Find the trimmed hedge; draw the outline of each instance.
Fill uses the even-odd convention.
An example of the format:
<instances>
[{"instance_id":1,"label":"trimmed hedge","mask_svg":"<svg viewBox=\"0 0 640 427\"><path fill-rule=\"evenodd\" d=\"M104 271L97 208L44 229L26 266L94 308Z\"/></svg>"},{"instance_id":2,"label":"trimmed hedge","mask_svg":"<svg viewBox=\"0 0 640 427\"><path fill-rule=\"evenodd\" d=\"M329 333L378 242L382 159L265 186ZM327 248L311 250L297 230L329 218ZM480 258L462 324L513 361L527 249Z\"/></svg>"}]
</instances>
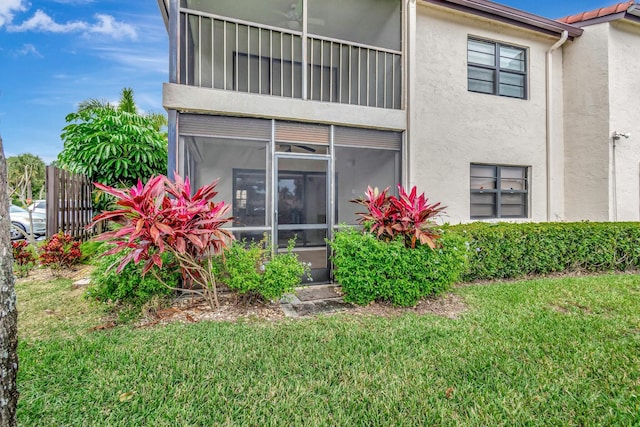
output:
<instances>
[{"instance_id":1,"label":"trimmed hedge","mask_svg":"<svg viewBox=\"0 0 640 427\"><path fill-rule=\"evenodd\" d=\"M437 294L446 290L458 280L465 269L467 248L464 238L454 233L444 233L440 240L441 248L433 250L425 244L412 249L405 247L404 239L387 242L381 241L371 234L352 229L347 229L337 232L330 244L333 251L334 275L336 282L341 284L345 301L365 305L373 301L388 301L397 306L413 306L423 297Z\"/></svg>"},{"instance_id":2,"label":"trimmed hedge","mask_svg":"<svg viewBox=\"0 0 640 427\"><path fill-rule=\"evenodd\" d=\"M482 223L462 224L448 227L448 231L465 238L469 243L469 253L468 268L462 277L462 281L513 278L529 275L541 275L556 272L581 271L593 272L617 270L625 270L640 266L640 224L635 222L631 223L602 223L580 222L576 223L500 223L496 224Z\"/></svg>"}]
</instances>

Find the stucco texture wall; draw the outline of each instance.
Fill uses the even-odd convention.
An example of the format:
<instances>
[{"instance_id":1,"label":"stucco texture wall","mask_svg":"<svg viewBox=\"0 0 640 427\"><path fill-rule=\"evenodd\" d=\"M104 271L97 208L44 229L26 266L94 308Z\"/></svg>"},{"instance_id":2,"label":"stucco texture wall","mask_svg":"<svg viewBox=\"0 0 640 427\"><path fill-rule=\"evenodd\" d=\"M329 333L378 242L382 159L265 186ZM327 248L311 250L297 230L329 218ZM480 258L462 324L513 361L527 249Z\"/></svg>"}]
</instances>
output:
<instances>
[{"instance_id":1,"label":"stucco texture wall","mask_svg":"<svg viewBox=\"0 0 640 427\"><path fill-rule=\"evenodd\" d=\"M421 4L417 9L416 26L416 75L410 95L416 98L412 115L411 136L410 181L426 192L431 201L440 201L447 206L448 221L454 223L470 221L470 163L522 166L530 167L530 210L528 221L546 221L546 133L545 54L557 39L457 12ZM469 92L467 86L467 39L472 36L527 48L528 59L528 99L516 99L485 94ZM554 93L556 97L553 135L559 146L554 147L556 162L555 172L562 176L562 119L561 52L556 52ZM563 179L556 177L555 215L562 216Z\"/></svg>"},{"instance_id":2,"label":"stucco texture wall","mask_svg":"<svg viewBox=\"0 0 640 427\"><path fill-rule=\"evenodd\" d=\"M617 208L613 211L619 221L638 221L640 217L640 112L640 78L638 66L638 58L640 58L640 24L627 21L615 21L609 27L609 59L610 69L609 73L610 95L609 101L610 107L610 132L631 133L629 139L623 138L616 142L616 193Z\"/></svg>"},{"instance_id":3,"label":"stucco texture wall","mask_svg":"<svg viewBox=\"0 0 640 427\"><path fill-rule=\"evenodd\" d=\"M565 108L565 205L566 219L571 221L586 220L606 221L610 219L609 204L610 187L609 170L611 143L609 128L609 115L608 24L586 27L582 36L564 46L565 81L564 86Z\"/></svg>"}]
</instances>

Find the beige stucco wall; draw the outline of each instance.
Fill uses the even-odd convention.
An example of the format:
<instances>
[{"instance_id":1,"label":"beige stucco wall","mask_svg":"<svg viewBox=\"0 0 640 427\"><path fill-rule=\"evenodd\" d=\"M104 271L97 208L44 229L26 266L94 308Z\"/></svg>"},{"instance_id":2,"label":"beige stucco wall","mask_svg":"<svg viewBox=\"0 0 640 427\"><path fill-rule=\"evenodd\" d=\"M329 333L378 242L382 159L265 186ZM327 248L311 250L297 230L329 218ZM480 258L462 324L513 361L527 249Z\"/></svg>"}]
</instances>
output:
<instances>
[{"instance_id":1,"label":"beige stucco wall","mask_svg":"<svg viewBox=\"0 0 640 427\"><path fill-rule=\"evenodd\" d=\"M616 144L616 164L617 212L613 208L613 215L617 215L617 221L638 221L640 217L640 96L640 77L638 63L640 56L640 24L622 20L613 22L609 27L609 76L610 94L609 101L610 109L609 131L611 135L614 131L631 134L629 139L621 138Z\"/></svg>"},{"instance_id":2,"label":"beige stucco wall","mask_svg":"<svg viewBox=\"0 0 640 427\"><path fill-rule=\"evenodd\" d=\"M415 97L410 120L411 155L410 164L410 182L424 191L432 201L439 201L447 206L448 221L454 223L470 221L470 163L479 163L522 166L530 167L530 221L546 221L546 136L545 53L557 39L481 18L429 5L419 4L417 8L415 74L410 94ZM528 48L528 99L524 100L470 92L467 88L467 36L474 36ZM552 219L561 219L563 215L563 184L562 140L563 129L562 106L562 54L559 50L555 55L553 92L555 97L553 168L554 173Z\"/></svg>"},{"instance_id":3,"label":"beige stucco wall","mask_svg":"<svg viewBox=\"0 0 640 427\"><path fill-rule=\"evenodd\" d=\"M264 118L273 118L305 122L320 123L404 131L406 127L406 114L404 110L397 110L324 102L285 98L273 96L252 94L166 83L163 86L163 104L165 108L174 110L235 116L244 116Z\"/></svg>"},{"instance_id":4,"label":"beige stucco wall","mask_svg":"<svg viewBox=\"0 0 640 427\"><path fill-rule=\"evenodd\" d=\"M640 56L640 24L619 20L585 27L583 36L565 47L565 106L565 127L566 143L565 162L566 174L565 178L566 190L565 204L568 220L631 220L636 221L640 219L640 146L637 142L640 131L637 114L640 109L640 100L637 96L640 86L637 70L637 60ZM615 157L612 136L615 131L632 134L631 138L616 140Z\"/></svg>"},{"instance_id":5,"label":"beige stucco wall","mask_svg":"<svg viewBox=\"0 0 640 427\"><path fill-rule=\"evenodd\" d=\"M587 27L582 36L564 46L565 81L564 86L565 108L565 205L566 219L571 221L588 219L593 220L609 220L609 167L611 144L608 121L609 120L608 23L595 26Z\"/></svg>"}]
</instances>

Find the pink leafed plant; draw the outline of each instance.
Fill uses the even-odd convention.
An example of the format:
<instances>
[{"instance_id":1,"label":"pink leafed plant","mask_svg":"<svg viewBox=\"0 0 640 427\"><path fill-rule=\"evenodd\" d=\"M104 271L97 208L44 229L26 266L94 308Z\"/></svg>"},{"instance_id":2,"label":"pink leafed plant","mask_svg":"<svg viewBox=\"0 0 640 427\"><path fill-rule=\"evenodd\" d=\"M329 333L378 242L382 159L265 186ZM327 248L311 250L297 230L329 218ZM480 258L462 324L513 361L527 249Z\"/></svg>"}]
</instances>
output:
<instances>
[{"instance_id":1,"label":"pink leafed plant","mask_svg":"<svg viewBox=\"0 0 640 427\"><path fill-rule=\"evenodd\" d=\"M212 308L218 306L216 283L211 266L211 258L227 247L233 239L232 233L221 227L233 219L227 216L230 207L223 202L216 203L212 200L216 194L217 180L200 188L192 196L189 178L183 179L175 173L174 182L162 175L152 177L145 185L141 182L127 190L122 190L98 183L93 184L99 189L116 198L117 210L103 212L95 217L92 226L101 221L110 220L122 225L119 229L101 234L96 240L109 242L116 245L104 255L117 253L126 249L134 249L123 257L117 268L118 273L130 262L138 263L144 262L143 275L150 271L155 267L163 268L161 254L169 251L177 261L185 282L192 282L201 285L201 290L190 289L188 291L200 294L208 300Z\"/></svg>"},{"instance_id":2,"label":"pink leafed plant","mask_svg":"<svg viewBox=\"0 0 640 427\"><path fill-rule=\"evenodd\" d=\"M441 207L440 203L430 204L424 193L418 194L415 185L408 194L402 185L398 185L399 197L388 194L389 187L380 192L377 188L368 187L364 198L354 200L352 201L366 207L368 212L356 213L360 216L359 222L369 227L371 232L375 234L379 239L387 241L394 240L399 236L403 236L407 247L415 248L417 243L429 245L433 250L436 246L436 242L439 237L434 219L444 211L445 207Z\"/></svg>"}]
</instances>

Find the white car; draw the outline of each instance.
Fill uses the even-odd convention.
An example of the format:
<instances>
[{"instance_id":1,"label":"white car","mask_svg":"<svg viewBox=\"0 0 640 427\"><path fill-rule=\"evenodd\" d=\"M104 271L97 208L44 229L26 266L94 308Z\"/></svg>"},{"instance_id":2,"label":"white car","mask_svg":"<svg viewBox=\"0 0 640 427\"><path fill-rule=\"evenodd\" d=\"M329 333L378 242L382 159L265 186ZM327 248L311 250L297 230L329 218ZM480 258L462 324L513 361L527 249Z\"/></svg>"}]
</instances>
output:
<instances>
[{"instance_id":1,"label":"white car","mask_svg":"<svg viewBox=\"0 0 640 427\"><path fill-rule=\"evenodd\" d=\"M28 211L15 205L11 205L10 209L11 231L10 229L11 240L24 238L24 233L29 234L31 230ZM33 235L37 237L44 236L46 233L46 214L32 213L33 231Z\"/></svg>"},{"instance_id":2,"label":"white car","mask_svg":"<svg viewBox=\"0 0 640 427\"><path fill-rule=\"evenodd\" d=\"M46 215L46 200L34 200L32 204L28 206L28 210L32 212L41 214Z\"/></svg>"}]
</instances>

